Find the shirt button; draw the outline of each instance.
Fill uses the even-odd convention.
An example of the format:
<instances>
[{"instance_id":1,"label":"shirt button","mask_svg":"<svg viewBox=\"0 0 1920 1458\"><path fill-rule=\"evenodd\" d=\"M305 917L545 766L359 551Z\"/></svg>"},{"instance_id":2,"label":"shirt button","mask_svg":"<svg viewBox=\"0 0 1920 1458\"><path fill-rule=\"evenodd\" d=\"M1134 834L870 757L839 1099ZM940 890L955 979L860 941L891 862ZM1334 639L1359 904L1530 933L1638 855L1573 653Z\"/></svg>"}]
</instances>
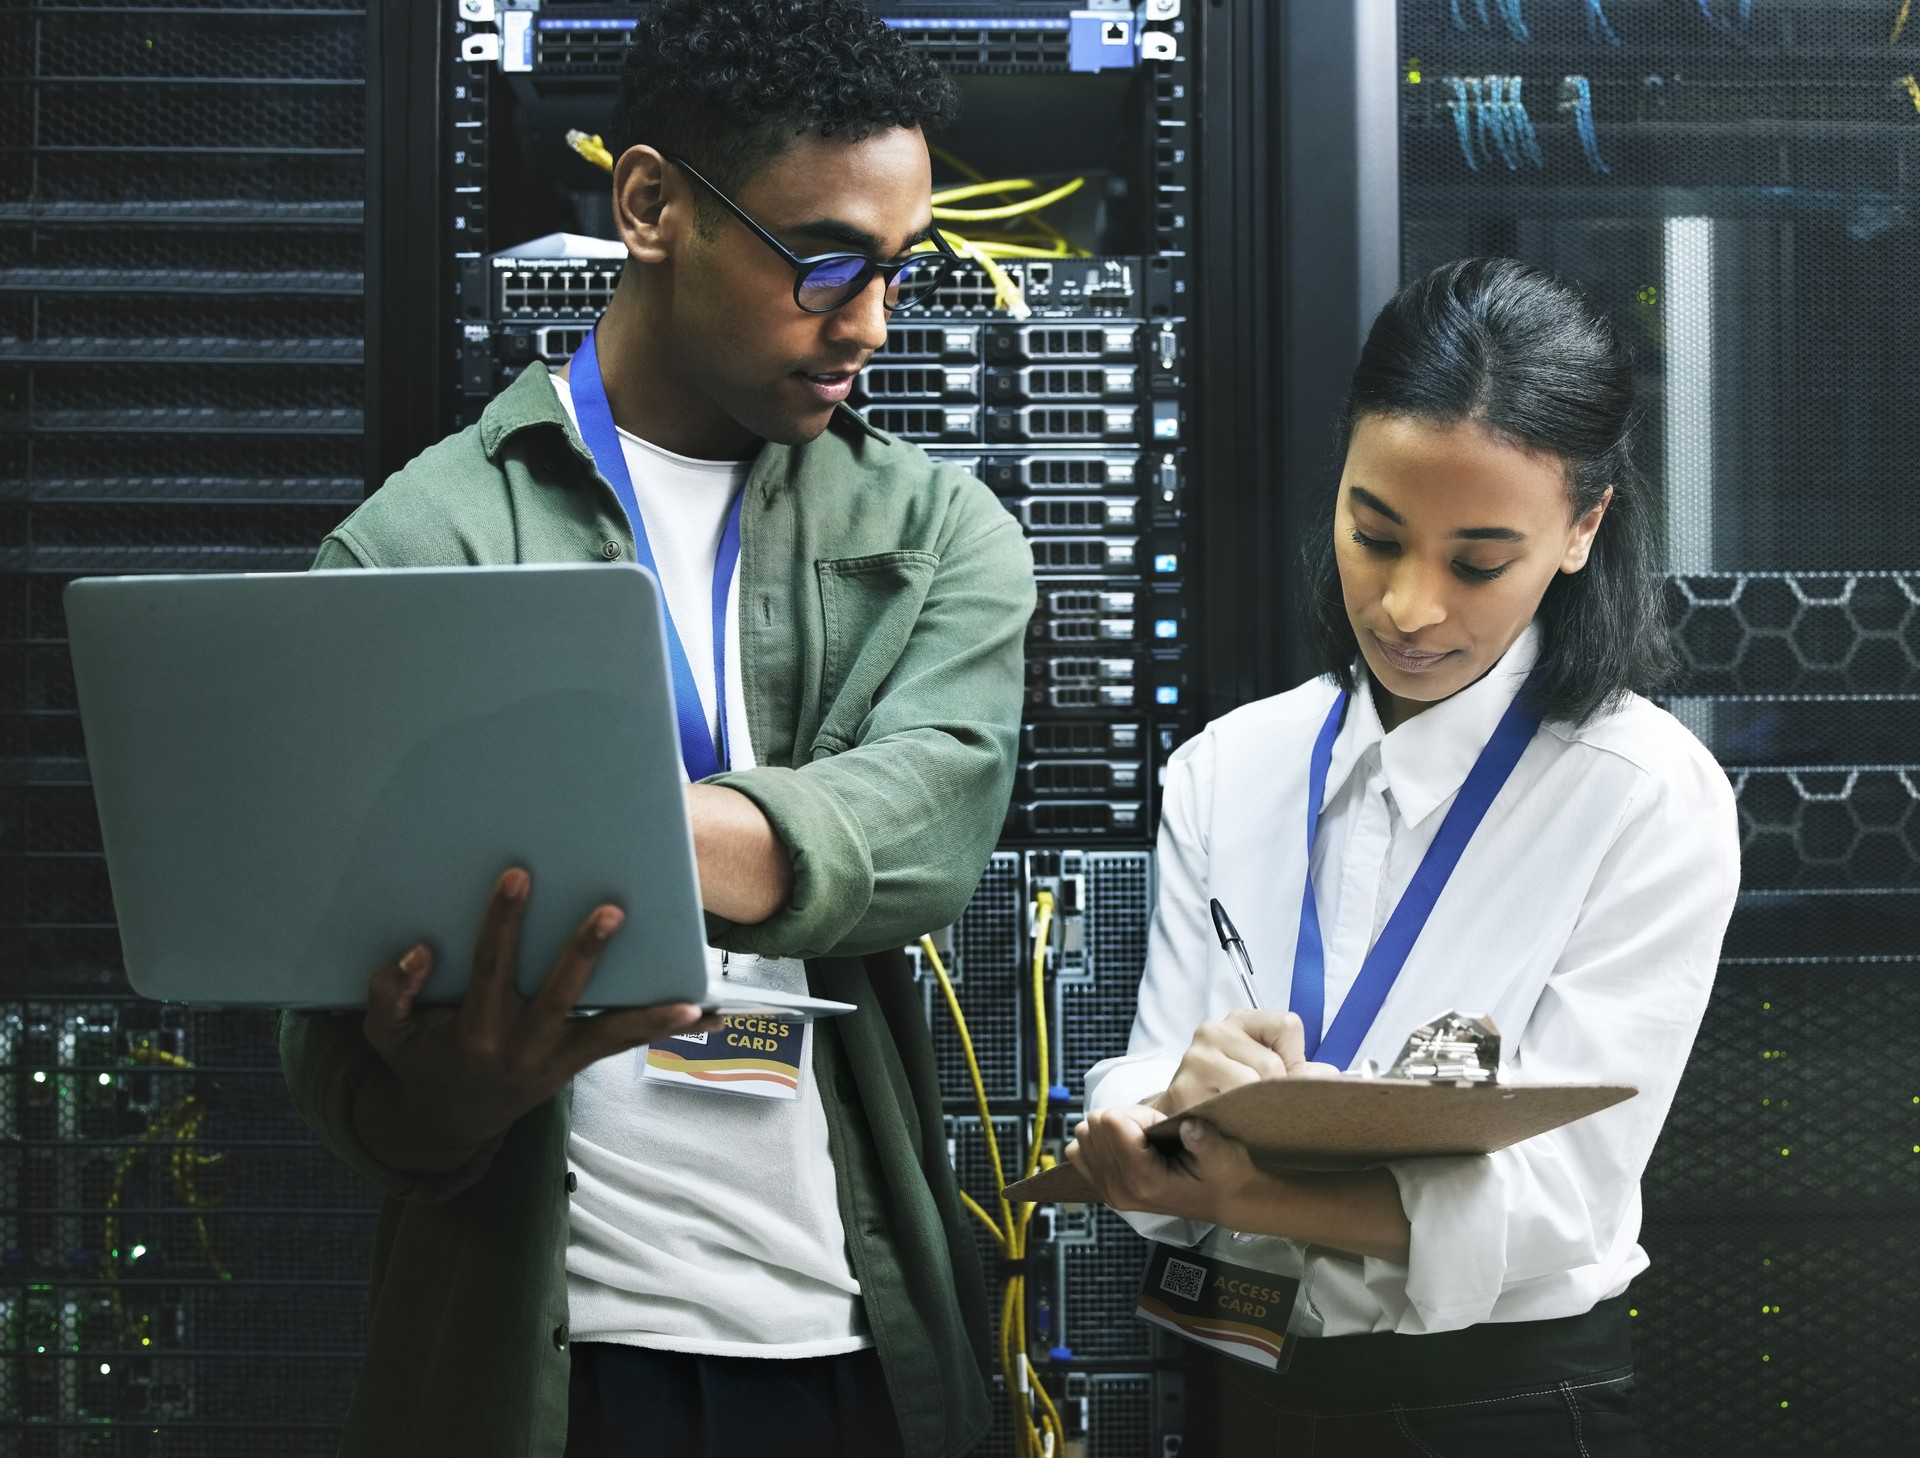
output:
<instances>
[{"instance_id":1,"label":"shirt button","mask_svg":"<svg viewBox=\"0 0 1920 1458\"><path fill-rule=\"evenodd\" d=\"M556 1349L564 1351L567 1347L569 1332L568 1326L564 1323L554 1328L552 1335L553 1343Z\"/></svg>"},{"instance_id":2,"label":"shirt button","mask_svg":"<svg viewBox=\"0 0 1920 1458\"><path fill-rule=\"evenodd\" d=\"M570 1194L576 1192L578 1185L577 1174L569 1169L565 1176L565 1189Z\"/></svg>"},{"instance_id":3,"label":"shirt button","mask_svg":"<svg viewBox=\"0 0 1920 1458\"><path fill-rule=\"evenodd\" d=\"M607 561L615 561L621 556L622 550L620 543L613 540L608 540L603 545L600 552Z\"/></svg>"}]
</instances>

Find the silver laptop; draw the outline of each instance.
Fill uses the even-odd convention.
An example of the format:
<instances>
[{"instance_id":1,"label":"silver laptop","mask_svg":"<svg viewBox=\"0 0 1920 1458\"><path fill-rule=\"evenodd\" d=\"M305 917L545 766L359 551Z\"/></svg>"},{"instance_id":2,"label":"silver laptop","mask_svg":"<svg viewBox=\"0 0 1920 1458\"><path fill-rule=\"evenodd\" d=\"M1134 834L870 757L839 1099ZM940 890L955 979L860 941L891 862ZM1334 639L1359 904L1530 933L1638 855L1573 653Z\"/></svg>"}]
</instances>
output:
<instances>
[{"instance_id":1,"label":"silver laptop","mask_svg":"<svg viewBox=\"0 0 1920 1458\"><path fill-rule=\"evenodd\" d=\"M848 1011L848 1004L710 980L657 580L639 566L565 565L80 579L66 588L65 603L85 736L129 982L144 996L206 1004L322 1008L362 1007L369 975L422 939L438 954L425 998L456 1003L464 993L482 910L499 873L517 863L533 874L517 985L531 997L569 934L594 906L609 901L628 913L583 996L582 1007L641 1006L673 1001L803 1016Z\"/></svg>"}]
</instances>

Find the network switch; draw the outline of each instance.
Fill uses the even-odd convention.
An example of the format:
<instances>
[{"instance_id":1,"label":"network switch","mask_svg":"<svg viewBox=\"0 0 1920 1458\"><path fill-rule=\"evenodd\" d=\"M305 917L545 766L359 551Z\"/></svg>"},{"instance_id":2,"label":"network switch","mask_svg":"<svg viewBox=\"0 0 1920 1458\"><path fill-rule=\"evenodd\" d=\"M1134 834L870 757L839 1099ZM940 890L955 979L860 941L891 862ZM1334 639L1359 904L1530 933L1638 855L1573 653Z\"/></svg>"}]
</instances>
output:
<instances>
[{"instance_id":1,"label":"network switch","mask_svg":"<svg viewBox=\"0 0 1920 1458\"><path fill-rule=\"evenodd\" d=\"M981 437L981 412L978 406L906 405L882 404L869 406L863 413L866 420L876 428L910 442L929 444L978 442Z\"/></svg>"},{"instance_id":2,"label":"network switch","mask_svg":"<svg viewBox=\"0 0 1920 1458\"><path fill-rule=\"evenodd\" d=\"M1157 476L1156 458L1133 452L1091 451L1067 448L1023 455L990 454L981 460L979 475L1004 496L1028 491L1061 490L1095 491L1128 490Z\"/></svg>"},{"instance_id":3,"label":"network switch","mask_svg":"<svg viewBox=\"0 0 1920 1458\"><path fill-rule=\"evenodd\" d=\"M1137 572L1139 539L1130 537L1032 537L1030 545L1036 572L1042 575L1129 575Z\"/></svg>"},{"instance_id":4,"label":"network switch","mask_svg":"<svg viewBox=\"0 0 1920 1458\"><path fill-rule=\"evenodd\" d=\"M990 443L1039 443L1128 442L1140 439L1143 414L1137 405L1036 405L989 408L986 419L987 439Z\"/></svg>"},{"instance_id":5,"label":"network switch","mask_svg":"<svg viewBox=\"0 0 1920 1458\"><path fill-rule=\"evenodd\" d=\"M555 319L579 319L591 324L610 302L622 268L617 260L582 257L532 259L499 257L492 260L494 317L501 322L542 322Z\"/></svg>"},{"instance_id":6,"label":"network switch","mask_svg":"<svg viewBox=\"0 0 1920 1458\"><path fill-rule=\"evenodd\" d=\"M1019 793L1037 797L1081 797L1137 794L1145 788L1145 768L1142 760L1105 760L1085 758L1023 760L1019 770Z\"/></svg>"},{"instance_id":7,"label":"network switch","mask_svg":"<svg viewBox=\"0 0 1920 1458\"><path fill-rule=\"evenodd\" d=\"M976 324L948 324L920 325L895 322L890 325L887 340L875 356L876 362L903 361L928 361L944 363L977 362L981 357L981 326Z\"/></svg>"},{"instance_id":8,"label":"network switch","mask_svg":"<svg viewBox=\"0 0 1920 1458\"><path fill-rule=\"evenodd\" d=\"M1135 530L1140 524L1139 499L1135 497L1038 496L1025 498L1003 499L1003 503L1031 533L1098 533Z\"/></svg>"},{"instance_id":9,"label":"network switch","mask_svg":"<svg viewBox=\"0 0 1920 1458\"><path fill-rule=\"evenodd\" d=\"M1016 801L1010 810L1008 825L1014 834L1034 837L1135 836L1146 830L1146 806L1141 800L1047 800Z\"/></svg>"},{"instance_id":10,"label":"network switch","mask_svg":"<svg viewBox=\"0 0 1920 1458\"><path fill-rule=\"evenodd\" d=\"M1141 260L1136 256L1047 260L1006 260L1000 265L1032 314L1039 318L1141 316L1149 311ZM1002 296L991 276L979 264L968 262L955 268L948 281L930 301L916 308L916 314L1004 317Z\"/></svg>"},{"instance_id":11,"label":"network switch","mask_svg":"<svg viewBox=\"0 0 1920 1458\"><path fill-rule=\"evenodd\" d=\"M988 399L997 403L1072 401L1127 401L1136 398L1140 389L1139 371L1134 365L1112 364L1030 366L1016 369L991 369L988 373Z\"/></svg>"},{"instance_id":12,"label":"network switch","mask_svg":"<svg viewBox=\"0 0 1920 1458\"><path fill-rule=\"evenodd\" d=\"M978 402L982 393L980 366L925 363L871 363L855 377L852 399L857 403L934 402Z\"/></svg>"},{"instance_id":13,"label":"network switch","mask_svg":"<svg viewBox=\"0 0 1920 1458\"><path fill-rule=\"evenodd\" d=\"M1022 751L1029 755L1125 755L1141 751L1146 743L1145 727L1138 721L1094 722L1082 720L1053 721L1043 720L1024 724L1022 735Z\"/></svg>"}]
</instances>

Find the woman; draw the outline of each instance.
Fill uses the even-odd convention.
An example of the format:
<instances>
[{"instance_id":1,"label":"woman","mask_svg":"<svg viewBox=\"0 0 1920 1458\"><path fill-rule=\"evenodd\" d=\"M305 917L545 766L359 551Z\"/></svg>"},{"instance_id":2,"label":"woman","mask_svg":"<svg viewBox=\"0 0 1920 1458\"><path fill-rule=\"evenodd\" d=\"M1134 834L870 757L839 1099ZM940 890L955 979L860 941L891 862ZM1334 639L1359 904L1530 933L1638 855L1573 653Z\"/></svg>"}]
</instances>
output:
<instances>
[{"instance_id":1,"label":"woman","mask_svg":"<svg viewBox=\"0 0 1920 1458\"><path fill-rule=\"evenodd\" d=\"M1286 1374L1223 1359L1217 1364L1224 1453L1641 1455L1630 1399L1627 1285L1643 1268L1638 1184L1698 1029L1738 885L1738 842L1731 788L1710 754L1642 695L1669 663L1649 509L1630 455L1635 412L1631 361L1606 320L1570 285L1510 259L1444 265L1405 289L1376 320L1352 382L1342 476L1312 568L1310 630L1326 677L1228 714L1175 754L1166 773L1157 913L1128 1054L1094 1068L1071 1160L1147 1235L1192 1244L1212 1226L1241 1234L1233 1260L1300 1279ZM1629 1102L1490 1156L1395 1161L1354 1173L1271 1175L1254 1167L1242 1146L1202 1123L1185 1124L1186 1170L1148 1149L1143 1130L1219 1091L1262 1078L1326 1075L1368 1059L1388 1066L1413 1028L1455 1009L1489 1013L1503 1036L1504 1077L1636 1084ZM1429 849L1466 839L1427 916L1395 913ZM1256 969L1257 1012L1209 924L1216 896L1237 922Z\"/></svg>"}]
</instances>

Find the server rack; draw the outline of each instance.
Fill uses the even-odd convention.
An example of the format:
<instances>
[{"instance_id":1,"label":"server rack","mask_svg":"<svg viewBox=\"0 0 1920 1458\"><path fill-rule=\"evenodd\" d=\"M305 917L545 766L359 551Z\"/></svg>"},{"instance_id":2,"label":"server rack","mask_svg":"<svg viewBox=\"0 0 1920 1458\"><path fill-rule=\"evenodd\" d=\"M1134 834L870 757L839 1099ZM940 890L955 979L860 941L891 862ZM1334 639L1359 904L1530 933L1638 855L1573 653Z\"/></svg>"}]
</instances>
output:
<instances>
[{"instance_id":1,"label":"server rack","mask_svg":"<svg viewBox=\"0 0 1920 1458\"><path fill-rule=\"evenodd\" d=\"M965 916L934 937L979 1050L991 1113L1005 1148L1023 1145L1038 1089L1030 967L1038 891L1058 898L1045 980L1053 1152L1090 1064L1123 1049L1144 954L1159 773L1167 755L1214 712L1277 686L1289 588L1272 494L1266 341L1277 322L1268 101L1274 55L1271 8L1254 0L873 0L871 8L951 72L963 96L960 122L936 141L988 176L1088 179L1059 222L1089 256L1007 263L1032 316L998 309L987 275L969 263L931 305L899 317L854 402L876 424L980 474L1028 531L1041 589L1031 631L1019 781L1003 842ZM625 254L613 237L605 175L565 146L569 129L604 135L621 53L641 5L624 0L448 0L432 14L375 16L369 71L383 170L370 192L368 476L376 482L437 437L476 418L488 398L531 361L564 359L606 302ZM1031 1355L1076 1440L1097 1455L1173 1452L1185 1432L1179 1355L1130 1315L1144 1248L1111 1213L1041 1211L1025 1294ZM963 1054L928 964L916 948L948 1098L953 1160L973 1194L993 1193ZM1192 262L1203 238L1239 251L1232 281L1213 288ZM989 1453L1010 1451L1005 1402Z\"/></svg>"},{"instance_id":2,"label":"server rack","mask_svg":"<svg viewBox=\"0 0 1920 1458\"><path fill-rule=\"evenodd\" d=\"M66 651L60 590L83 573L303 569L323 534L361 498L363 9L351 0L256 0L244 9L166 3L129 8L27 3L0 12L0 1450L10 1455L331 1454L363 1340L372 1197L320 1150L287 1105L267 1018L155 1006L131 998L123 978Z\"/></svg>"},{"instance_id":3,"label":"server rack","mask_svg":"<svg viewBox=\"0 0 1920 1458\"><path fill-rule=\"evenodd\" d=\"M1893 1253L1920 1189L1920 1063L1905 1036L1920 997L1920 935L1915 876L1916 515L1891 496L1920 443L1920 426L1904 403L1920 352L1910 300L1920 249L1913 204L1920 135L1911 79L1920 42L1901 5L1813 0L1476 4L1368 0L1334 23L1290 7L1287 76L1293 102L1320 87L1334 134L1384 138L1397 207L1365 221L1357 154L1320 161L1294 150L1293 194L1316 197L1398 255L1403 278L1467 253L1512 253L1573 277L1611 311L1633 343L1650 412L1638 462L1662 496L1680 677L1662 701L1721 758L1736 791L1743 840L1744 880L1710 1010L1644 1187L1650 1269L1632 1287L1640 1386L1654 1451L1765 1454L1905 1452L1920 1442L1920 1361L1912 1343L1915 1276ZM1296 360L1287 385L1295 496L1314 499L1327 485L1323 387ZM1342 336L1374 303L1355 286L1321 323L1323 341ZM1333 99L1315 72L1352 66L1367 80Z\"/></svg>"}]
</instances>

